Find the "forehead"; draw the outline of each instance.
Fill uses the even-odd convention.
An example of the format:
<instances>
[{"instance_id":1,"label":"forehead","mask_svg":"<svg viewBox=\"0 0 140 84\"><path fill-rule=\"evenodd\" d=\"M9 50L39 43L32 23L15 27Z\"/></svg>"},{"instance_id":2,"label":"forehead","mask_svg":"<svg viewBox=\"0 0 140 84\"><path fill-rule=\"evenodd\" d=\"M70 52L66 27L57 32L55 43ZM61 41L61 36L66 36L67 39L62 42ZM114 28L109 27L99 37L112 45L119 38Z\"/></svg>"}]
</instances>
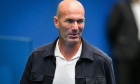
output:
<instances>
[{"instance_id":1,"label":"forehead","mask_svg":"<svg viewBox=\"0 0 140 84\"><path fill-rule=\"evenodd\" d=\"M84 14L85 14L84 10L82 8L74 7L67 7L67 10L65 7L64 10L61 12L63 12L62 15L62 17L69 18L77 19L81 19L84 18Z\"/></svg>"},{"instance_id":2,"label":"forehead","mask_svg":"<svg viewBox=\"0 0 140 84\"><path fill-rule=\"evenodd\" d=\"M67 14L63 16L62 15L62 19L71 19L76 20L83 19L84 20L85 19L83 15L77 14Z\"/></svg>"}]
</instances>

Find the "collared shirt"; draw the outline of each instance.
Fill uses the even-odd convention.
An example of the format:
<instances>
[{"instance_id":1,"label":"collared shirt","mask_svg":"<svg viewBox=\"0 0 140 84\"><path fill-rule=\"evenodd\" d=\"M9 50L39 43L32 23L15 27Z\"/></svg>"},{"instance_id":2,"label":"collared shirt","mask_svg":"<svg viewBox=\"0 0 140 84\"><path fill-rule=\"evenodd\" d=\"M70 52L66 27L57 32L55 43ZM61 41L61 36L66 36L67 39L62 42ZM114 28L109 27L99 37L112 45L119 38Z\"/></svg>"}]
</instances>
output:
<instances>
[{"instance_id":1,"label":"collared shirt","mask_svg":"<svg viewBox=\"0 0 140 84\"><path fill-rule=\"evenodd\" d=\"M54 55L56 56L56 67L55 74L53 82L53 84L75 84L75 67L76 63L78 60L81 54L82 48L82 42L79 49L75 56L74 56L69 60L67 61L61 53L59 49L59 46L58 45L59 39L56 44Z\"/></svg>"},{"instance_id":2,"label":"collared shirt","mask_svg":"<svg viewBox=\"0 0 140 84\"><path fill-rule=\"evenodd\" d=\"M109 57L103 52L97 48L88 43L87 41L82 38L81 37L82 43L82 51L80 57L77 62L75 68L75 84L116 84L115 81L113 70L112 61L110 57ZM20 82L20 84L53 84L54 79L55 75L56 67L56 58L54 54L55 49L58 38L57 39L57 40L49 44L47 44L36 49L32 52L27 62L22 78ZM64 84L73 84L71 83L67 83L70 81L66 81L68 82ZM60 71L63 72L64 72L64 70ZM64 80L65 80L65 78L61 79ZM57 83L60 84L62 83Z\"/></svg>"},{"instance_id":3,"label":"collared shirt","mask_svg":"<svg viewBox=\"0 0 140 84\"><path fill-rule=\"evenodd\" d=\"M136 24L138 28L138 38L140 41L140 1L136 2L134 2L131 4L132 12L133 12L136 23Z\"/></svg>"}]
</instances>

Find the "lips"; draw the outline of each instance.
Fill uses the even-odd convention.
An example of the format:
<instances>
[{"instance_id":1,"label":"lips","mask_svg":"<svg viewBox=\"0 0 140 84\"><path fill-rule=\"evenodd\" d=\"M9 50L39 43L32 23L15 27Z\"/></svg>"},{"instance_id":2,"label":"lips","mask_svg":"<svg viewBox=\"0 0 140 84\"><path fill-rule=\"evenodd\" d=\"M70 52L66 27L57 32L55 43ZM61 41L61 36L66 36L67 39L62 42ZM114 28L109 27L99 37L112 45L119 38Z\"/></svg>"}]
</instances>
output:
<instances>
[{"instance_id":1,"label":"lips","mask_svg":"<svg viewBox=\"0 0 140 84\"><path fill-rule=\"evenodd\" d=\"M73 33L75 34L67 34L71 37L78 37L80 35L77 33Z\"/></svg>"},{"instance_id":2,"label":"lips","mask_svg":"<svg viewBox=\"0 0 140 84\"><path fill-rule=\"evenodd\" d=\"M69 35L74 35L74 36L79 34L71 34Z\"/></svg>"}]
</instances>

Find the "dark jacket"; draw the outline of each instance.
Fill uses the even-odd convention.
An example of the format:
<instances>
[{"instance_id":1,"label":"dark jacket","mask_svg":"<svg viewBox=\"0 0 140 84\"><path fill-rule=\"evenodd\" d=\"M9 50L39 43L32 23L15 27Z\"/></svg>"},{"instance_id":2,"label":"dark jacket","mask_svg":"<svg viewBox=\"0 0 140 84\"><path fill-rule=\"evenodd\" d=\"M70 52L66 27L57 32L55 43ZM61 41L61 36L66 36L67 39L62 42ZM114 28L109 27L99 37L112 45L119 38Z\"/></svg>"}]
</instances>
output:
<instances>
[{"instance_id":1,"label":"dark jacket","mask_svg":"<svg viewBox=\"0 0 140 84\"><path fill-rule=\"evenodd\" d=\"M125 1L116 3L115 4L111 12L108 24L108 31L109 39L112 45L113 51L113 56L114 56L116 60L121 61L130 61L136 59L137 53L138 51L139 53L138 47L139 49L138 31L138 30L135 20L131 7L131 0L127 0L129 1Z\"/></svg>"},{"instance_id":2,"label":"dark jacket","mask_svg":"<svg viewBox=\"0 0 140 84\"><path fill-rule=\"evenodd\" d=\"M80 57L78 61L77 62L75 69L75 80L76 84L115 84L114 75L112 66L112 62L110 58L104 53L98 49L88 43L84 40L82 38L82 52ZM52 84L55 72L56 65L55 60L56 62L56 59L54 55L54 51L56 44L57 39L55 42L45 45L34 50L30 56L26 65L25 70L23 74L22 78L20 82L20 84Z\"/></svg>"}]
</instances>

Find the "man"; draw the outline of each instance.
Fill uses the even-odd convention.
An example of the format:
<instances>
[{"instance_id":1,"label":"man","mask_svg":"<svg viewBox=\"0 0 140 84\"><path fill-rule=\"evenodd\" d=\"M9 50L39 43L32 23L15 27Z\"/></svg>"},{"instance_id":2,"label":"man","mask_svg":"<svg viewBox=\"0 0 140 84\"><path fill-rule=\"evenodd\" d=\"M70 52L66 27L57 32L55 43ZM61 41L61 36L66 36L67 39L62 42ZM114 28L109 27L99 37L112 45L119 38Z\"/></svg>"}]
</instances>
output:
<instances>
[{"instance_id":1,"label":"man","mask_svg":"<svg viewBox=\"0 0 140 84\"><path fill-rule=\"evenodd\" d=\"M113 53L112 54L114 58L116 70L116 72L118 84L140 84L139 79L140 81L140 51L139 53L140 47L140 42L139 44L140 38L140 0L126 0L128 1L124 1L117 3L116 3L111 12L109 21L108 26L108 32L111 44L113 49Z\"/></svg>"},{"instance_id":2,"label":"man","mask_svg":"<svg viewBox=\"0 0 140 84\"><path fill-rule=\"evenodd\" d=\"M84 16L85 12L84 8L81 3L75 0L65 0L60 3L57 10L57 14L54 18L55 27L59 29L59 38L56 39L56 41L38 48L32 52L32 53L29 58L24 72L21 80L20 84L115 84L114 76L113 71L111 59L105 54L101 51L88 43L82 38L81 39L82 32L84 28L84 22L85 18Z\"/></svg>"}]
</instances>

